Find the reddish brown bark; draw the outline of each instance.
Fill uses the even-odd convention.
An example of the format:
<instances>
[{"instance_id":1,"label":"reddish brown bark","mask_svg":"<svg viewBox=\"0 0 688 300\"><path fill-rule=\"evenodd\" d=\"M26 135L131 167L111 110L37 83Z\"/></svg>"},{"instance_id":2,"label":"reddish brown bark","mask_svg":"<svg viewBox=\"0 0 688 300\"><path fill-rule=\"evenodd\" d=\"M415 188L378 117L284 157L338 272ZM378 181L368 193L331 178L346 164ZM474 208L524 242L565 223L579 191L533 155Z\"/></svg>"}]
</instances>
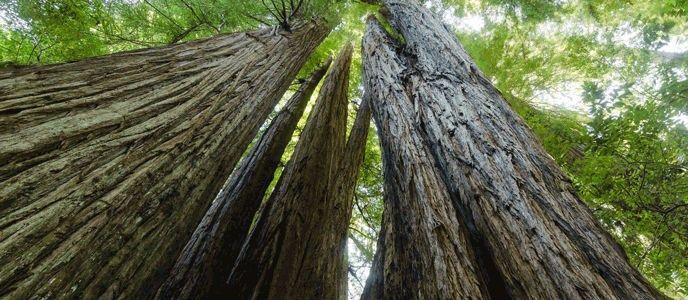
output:
<instances>
[{"instance_id":1,"label":"reddish brown bark","mask_svg":"<svg viewBox=\"0 0 688 300\"><path fill-rule=\"evenodd\" d=\"M385 215L379 253L366 293L367 298L460 298L607 299L650 299L662 297L629 263L622 249L598 223L590 211L576 195L569 181L521 119L512 110L502 96L477 68L451 31L434 15L415 1L384 0L386 14L392 25L404 39L404 48L395 45L379 25L370 22L364 42L364 68L366 89L372 100L373 114L380 133L385 167Z\"/></svg>"},{"instance_id":2,"label":"reddish brown bark","mask_svg":"<svg viewBox=\"0 0 688 300\"><path fill-rule=\"evenodd\" d=\"M336 272L339 261L332 251L339 246L339 239L334 237L330 226L322 225L328 219L345 212L335 189L339 162L344 152L345 144L348 80L352 48L349 44L340 53L324 81L315 106L302 133L292 157L248 238L228 280L227 294L240 299L335 299L340 291L335 283L340 274Z\"/></svg>"},{"instance_id":3,"label":"reddish brown bark","mask_svg":"<svg viewBox=\"0 0 688 300\"><path fill-rule=\"evenodd\" d=\"M431 160L431 155L422 135L418 132L414 102L406 93L406 88L402 83L405 62L397 55L398 48L374 19L370 19L363 43L364 79L367 94L370 98L382 148L385 186L385 208L380 236L372 270L364 294L364 299L398 298L403 299L448 299L487 296L490 292L483 288L478 273L482 271L476 262L476 254L469 244L465 227L458 217L438 169Z\"/></svg>"},{"instance_id":4,"label":"reddish brown bark","mask_svg":"<svg viewBox=\"0 0 688 300\"><path fill-rule=\"evenodd\" d=\"M258 31L224 35L205 40L90 59L67 64L0 70L0 241L0 296L14 299L33 298L149 298L156 291L198 222L250 141L310 54L329 31L322 21L302 23L291 32Z\"/></svg>"},{"instance_id":5,"label":"reddish brown bark","mask_svg":"<svg viewBox=\"0 0 688 300\"><path fill-rule=\"evenodd\" d=\"M261 203L280 161L283 152L289 142L311 96L330 64L329 60L307 79L290 99L285 106L275 117L261 138L246 157L241 162L215 199L177 260L166 282L160 289L156 298L163 299L202 299L210 297L220 298L224 295L218 294L223 287L247 235L252 221Z\"/></svg>"}]
</instances>

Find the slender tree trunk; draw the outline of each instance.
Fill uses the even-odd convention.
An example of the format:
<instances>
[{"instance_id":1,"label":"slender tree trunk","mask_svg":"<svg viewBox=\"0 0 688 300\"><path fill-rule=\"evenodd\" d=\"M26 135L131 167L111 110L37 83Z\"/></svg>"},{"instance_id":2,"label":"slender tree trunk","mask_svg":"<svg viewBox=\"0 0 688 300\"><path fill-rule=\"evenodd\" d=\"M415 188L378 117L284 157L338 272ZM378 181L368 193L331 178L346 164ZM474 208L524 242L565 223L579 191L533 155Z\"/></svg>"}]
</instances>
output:
<instances>
[{"instance_id":1,"label":"slender tree trunk","mask_svg":"<svg viewBox=\"0 0 688 300\"><path fill-rule=\"evenodd\" d=\"M315 71L301 86L271 123L261 138L248 155L241 162L215 199L177 260L167 280L158 292L157 299L203 299L211 297L219 298L223 295L212 294L222 289L247 235L252 221L261 203L280 161L282 155L313 92L329 67L329 59L324 65Z\"/></svg>"},{"instance_id":2,"label":"slender tree trunk","mask_svg":"<svg viewBox=\"0 0 688 300\"><path fill-rule=\"evenodd\" d=\"M350 133L342 159L337 174L336 186L334 188L337 195L336 202L334 206L335 210L331 217L325 220L323 225L329 225L332 240L325 243L333 248L325 251L340 263L335 268L341 275L334 280L331 284L336 284L340 286L338 299L346 299L348 288L348 271L347 246L348 230L352 213L355 188L360 168L364 160L365 148L370 125L371 113L368 99L364 99L359 106L353 126Z\"/></svg>"},{"instance_id":3,"label":"slender tree trunk","mask_svg":"<svg viewBox=\"0 0 688 300\"><path fill-rule=\"evenodd\" d=\"M502 96L480 72L459 43L454 33L443 25L434 15L414 1L385 0L386 13L392 25L405 39L404 49L394 46L378 25L370 22L364 43L364 66L366 90L372 98L372 107L383 145L387 194L381 252L367 295L392 298L417 286L412 294L401 294L413 298L460 298L468 294L476 298L597 299L649 299L662 297L629 263L622 249L598 223L589 210L576 195L569 181L521 119L512 110Z\"/></svg>"},{"instance_id":4,"label":"slender tree trunk","mask_svg":"<svg viewBox=\"0 0 688 300\"><path fill-rule=\"evenodd\" d=\"M0 296L12 298L149 298L154 294L198 222L248 144L307 58L328 32L325 23L313 21L304 23L292 32L271 33L270 29L221 36L200 41L118 54L71 63L0 71L0 235Z\"/></svg>"},{"instance_id":5,"label":"slender tree trunk","mask_svg":"<svg viewBox=\"0 0 688 300\"><path fill-rule=\"evenodd\" d=\"M319 96L290 161L246 242L228 280L227 294L242 299L334 299L339 291L339 286L334 284L339 275L336 271L337 261L328 251L333 248L329 243L334 240L324 222L336 214L345 212L337 207L338 194L334 189L337 178L338 165L345 148L348 78L352 49L351 45L347 45L336 59L321 88Z\"/></svg>"}]
</instances>

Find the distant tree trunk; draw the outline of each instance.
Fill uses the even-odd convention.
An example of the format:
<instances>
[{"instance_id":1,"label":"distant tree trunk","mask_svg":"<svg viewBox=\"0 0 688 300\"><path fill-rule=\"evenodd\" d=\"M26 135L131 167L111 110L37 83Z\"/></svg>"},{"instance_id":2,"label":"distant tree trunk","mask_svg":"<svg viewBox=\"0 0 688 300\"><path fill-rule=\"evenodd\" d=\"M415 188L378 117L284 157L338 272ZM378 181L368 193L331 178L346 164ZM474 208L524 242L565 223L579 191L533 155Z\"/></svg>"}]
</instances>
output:
<instances>
[{"instance_id":1,"label":"distant tree trunk","mask_svg":"<svg viewBox=\"0 0 688 300\"><path fill-rule=\"evenodd\" d=\"M314 71L273 120L261 138L246 157L241 162L215 199L177 260L167 280L158 292L157 299L205 299L213 296L219 299L222 295L212 294L222 289L247 235L249 228L277 168L284 150L287 146L313 92L331 64L329 59L323 66Z\"/></svg>"},{"instance_id":2,"label":"distant tree trunk","mask_svg":"<svg viewBox=\"0 0 688 300\"><path fill-rule=\"evenodd\" d=\"M309 55L328 33L328 27L321 21L303 22L291 32L272 33L271 29L224 35L205 40L106 56L67 64L0 70L0 252L0 296L14 299L33 298L149 298L153 296L204 213L247 146Z\"/></svg>"},{"instance_id":3,"label":"distant tree trunk","mask_svg":"<svg viewBox=\"0 0 688 300\"><path fill-rule=\"evenodd\" d=\"M404 37L404 48L394 45L378 24L370 21L364 42L364 67L366 90L372 101L373 114L381 137L385 167L386 202L381 251L366 295L376 298L461 298L470 294L473 298L597 299L649 299L662 297L629 263L622 249L598 223L589 210L576 195L569 181L521 119L512 110L502 96L480 72L459 43L454 33L443 25L432 13L414 1L385 0L385 12L393 27Z\"/></svg>"},{"instance_id":4,"label":"distant tree trunk","mask_svg":"<svg viewBox=\"0 0 688 300\"><path fill-rule=\"evenodd\" d=\"M331 258L336 259L340 263L335 268L341 275L335 279L332 283L340 286L339 299L347 299L348 277L347 244L348 230L352 212L355 188L360 168L364 160L365 148L370 125L371 113L369 103L370 102L364 99L359 106L354 124L351 130L342 159L339 164L339 170L336 175L337 179L335 189L337 196L334 207L336 211L323 222L329 226L330 237L334 240L325 243L333 248L326 250L331 255Z\"/></svg>"},{"instance_id":5,"label":"distant tree trunk","mask_svg":"<svg viewBox=\"0 0 688 300\"><path fill-rule=\"evenodd\" d=\"M321 88L317 102L310 115L292 157L248 238L229 277L226 295L230 295L238 299L335 299L340 287L334 284L339 274L335 270L339 262L329 252L332 248L331 242L336 241L325 222L336 215L344 212L340 207L338 193L333 189L338 179L338 165L345 149L348 79L352 49L348 44L341 52L328 73Z\"/></svg>"}]
</instances>

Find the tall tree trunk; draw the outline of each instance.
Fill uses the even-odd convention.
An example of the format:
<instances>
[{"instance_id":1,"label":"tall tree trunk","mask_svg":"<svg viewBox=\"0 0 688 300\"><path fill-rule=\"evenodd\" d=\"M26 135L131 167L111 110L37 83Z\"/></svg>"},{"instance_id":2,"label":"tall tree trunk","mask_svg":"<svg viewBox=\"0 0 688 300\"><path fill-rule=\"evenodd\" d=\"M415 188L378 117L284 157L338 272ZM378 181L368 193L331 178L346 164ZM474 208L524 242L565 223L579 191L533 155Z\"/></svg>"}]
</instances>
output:
<instances>
[{"instance_id":1,"label":"tall tree trunk","mask_svg":"<svg viewBox=\"0 0 688 300\"><path fill-rule=\"evenodd\" d=\"M473 297L487 296L489 292L478 280L481 269L476 263L477 254L468 246L468 235L450 200L449 194L422 136L418 131L415 115L413 99L408 96L403 80L406 73L405 60L396 53L397 48L374 18L370 18L363 45L364 65L364 79L367 94L370 98L382 148L385 184L385 206L380 239L368 285L364 292L365 299L391 298L408 299L463 299ZM376 282L382 286L374 285L370 282Z\"/></svg>"},{"instance_id":2,"label":"tall tree trunk","mask_svg":"<svg viewBox=\"0 0 688 300\"><path fill-rule=\"evenodd\" d=\"M384 297L396 297L399 288L421 287L413 298L433 298L437 295L528 298L645 299L662 297L629 263L622 249L599 224L585 205L576 195L569 181L521 119L514 113L502 96L480 72L459 43L454 33L443 25L434 15L414 1L385 0L386 13L392 25L405 39L404 49L393 46L377 24L372 23L366 33L364 57L366 90L373 99L372 106L383 144L387 194L384 233L378 269L383 274L376 274L378 287L368 286ZM429 217L434 226L430 228L413 223ZM448 231L455 231L458 239L444 241ZM434 273L426 273L429 263L435 263ZM434 274L451 271L452 275L443 278ZM436 279L445 282L429 284Z\"/></svg>"},{"instance_id":3,"label":"tall tree trunk","mask_svg":"<svg viewBox=\"0 0 688 300\"><path fill-rule=\"evenodd\" d=\"M200 41L118 54L71 63L0 71L0 235L0 295L12 298L148 298L152 296L246 147L307 58L328 32L328 27L321 21L304 22L292 32L271 33L270 29L226 35Z\"/></svg>"},{"instance_id":4,"label":"tall tree trunk","mask_svg":"<svg viewBox=\"0 0 688 300\"><path fill-rule=\"evenodd\" d=\"M339 287L333 284L339 275L335 270L338 263L329 251L332 247L328 243L333 240L324 221L343 211L337 208L338 193L333 189L337 180L338 164L345 148L348 78L352 49L351 45L347 45L336 59L321 88L317 102L302 133L292 157L248 238L234 267L228 281L227 295L231 295L239 299L334 299L339 291Z\"/></svg>"},{"instance_id":5,"label":"tall tree trunk","mask_svg":"<svg viewBox=\"0 0 688 300\"><path fill-rule=\"evenodd\" d=\"M280 161L282 155L313 92L331 64L329 59L324 65L312 73L273 120L261 138L248 155L241 162L213 202L180 255L167 280L158 292L157 299L203 299L211 297L219 298L223 295L212 294L222 289L247 235L252 221L261 203Z\"/></svg>"},{"instance_id":6,"label":"tall tree trunk","mask_svg":"<svg viewBox=\"0 0 688 300\"><path fill-rule=\"evenodd\" d=\"M333 248L326 250L330 255L332 259L336 259L339 263L336 267L336 271L342 274L329 284L336 284L340 286L338 299L347 299L348 280L347 240L349 225L352 213L354 196L356 184L360 168L364 160L365 149L371 117L369 102L365 97L357 111L356 117L346 145L345 151L339 164L339 170L337 174L336 186L334 188L337 195L336 201L334 206L335 210L328 219L324 220L324 224L329 225L332 240L325 243Z\"/></svg>"}]
</instances>

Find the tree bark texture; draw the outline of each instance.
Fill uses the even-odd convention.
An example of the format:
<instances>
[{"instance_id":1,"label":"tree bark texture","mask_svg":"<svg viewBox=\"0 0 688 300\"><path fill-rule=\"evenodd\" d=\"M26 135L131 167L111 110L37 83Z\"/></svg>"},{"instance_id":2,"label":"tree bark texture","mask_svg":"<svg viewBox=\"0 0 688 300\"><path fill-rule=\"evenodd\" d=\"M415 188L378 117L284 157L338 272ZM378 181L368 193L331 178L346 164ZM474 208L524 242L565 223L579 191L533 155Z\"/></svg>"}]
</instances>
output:
<instances>
[{"instance_id":1,"label":"tree bark texture","mask_svg":"<svg viewBox=\"0 0 688 300\"><path fill-rule=\"evenodd\" d=\"M285 106L275 117L260 139L232 174L213 202L180 255L168 278L157 294L158 299L193 299L220 298L224 295L217 294L223 287L248 233L251 224L277 168L284 150L288 144L313 92L331 64L329 59L323 66L314 71L290 99Z\"/></svg>"},{"instance_id":2,"label":"tree bark texture","mask_svg":"<svg viewBox=\"0 0 688 300\"><path fill-rule=\"evenodd\" d=\"M385 12L392 26L405 40L403 47L395 44L379 25L371 21L364 40L364 68L366 91L371 98L373 113L381 138L385 171L386 204L380 251L366 295L373 298L472 298L597 299L649 299L662 297L629 263L622 249L600 225L586 206L576 195L569 181L522 120L512 110L502 96L477 68L459 43L454 33L442 24L436 16L414 1L385 0Z\"/></svg>"},{"instance_id":3,"label":"tree bark texture","mask_svg":"<svg viewBox=\"0 0 688 300\"><path fill-rule=\"evenodd\" d=\"M275 189L268 200L246 242L229 277L227 293L239 299L335 299L340 289L335 283L339 274L336 269L339 262L329 252L333 247L329 243L337 240L324 222L336 214L345 212L335 189L339 162L345 150L346 133L348 78L352 49L348 44L340 53L327 75L320 90L319 96L292 156Z\"/></svg>"},{"instance_id":4,"label":"tree bark texture","mask_svg":"<svg viewBox=\"0 0 688 300\"><path fill-rule=\"evenodd\" d=\"M200 41L118 54L71 63L0 71L0 242L0 296L14 299L33 298L148 298L153 296L204 213L249 143L309 55L328 33L328 26L320 21L305 22L292 32L274 33L269 29L220 36Z\"/></svg>"},{"instance_id":5,"label":"tree bark texture","mask_svg":"<svg viewBox=\"0 0 688 300\"><path fill-rule=\"evenodd\" d=\"M385 211L376 255L363 299L397 298L402 299L457 299L473 297L479 298L489 292L482 289L478 274L482 271L475 261L477 256L474 250L468 246L468 235L451 202L447 188L432 160L430 150L416 128L414 105L402 82L406 69L404 60L396 52L398 48L375 19L370 18L363 45L364 67L364 79L367 94L370 98L382 148L385 184Z\"/></svg>"}]
</instances>

